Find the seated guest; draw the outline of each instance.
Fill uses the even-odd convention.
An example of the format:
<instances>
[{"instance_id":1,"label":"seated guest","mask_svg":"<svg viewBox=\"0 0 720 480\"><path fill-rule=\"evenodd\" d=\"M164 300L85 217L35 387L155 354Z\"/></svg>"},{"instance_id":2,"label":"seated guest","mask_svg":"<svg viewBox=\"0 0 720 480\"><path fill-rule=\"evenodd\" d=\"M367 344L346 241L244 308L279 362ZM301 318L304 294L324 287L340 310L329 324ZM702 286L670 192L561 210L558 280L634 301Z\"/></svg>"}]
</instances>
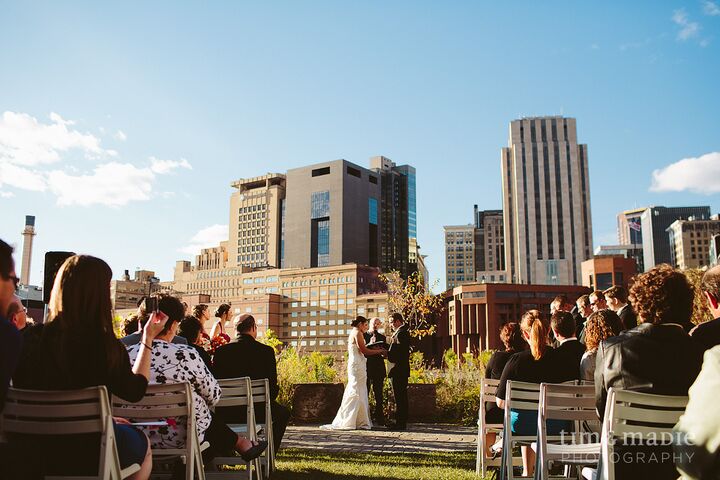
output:
<instances>
[{"instance_id":1,"label":"seated guest","mask_svg":"<svg viewBox=\"0 0 720 480\"><path fill-rule=\"evenodd\" d=\"M691 331L691 337L700 347L704 351L720 344L720 264L706 271L703 276L700 287L703 292L707 302L708 307L714 319L700 324Z\"/></svg>"},{"instance_id":2,"label":"seated guest","mask_svg":"<svg viewBox=\"0 0 720 480\"><path fill-rule=\"evenodd\" d=\"M689 390L689 399L685 412L680 419L676 427L679 435L674 444L674 455L676 468L683 474L682 479L715 479L720 478L720 411L717 407L717 397L720 390L720 346L716 346L704 352L704 360L701 372Z\"/></svg>"},{"instance_id":3,"label":"seated guest","mask_svg":"<svg viewBox=\"0 0 720 480\"><path fill-rule=\"evenodd\" d=\"M485 378L500 380L504 368L510 358L516 353L527 349L527 343L524 339L521 331L520 326L517 322L508 322L500 328L500 338L504 346L503 350L494 351L485 369ZM487 423L492 424L503 424L503 410L495 405L486 404L486 409L485 418ZM496 442L496 432L488 432L486 436L487 455L491 453L488 448Z\"/></svg>"},{"instance_id":4,"label":"seated guest","mask_svg":"<svg viewBox=\"0 0 720 480\"><path fill-rule=\"evenodd\" d=\"M562 372L557 371L553 358L552 349L548 344L548 327L542 318L542 314L537 310L530 310L523 315L520 325L523 336L530 348L513 355L506 364L502 374L496 395L496 403L501 409L505 407L505 399L507 380L514 380L535 383L557 383L575 379L577 374L565 378ZM513 433L517 435L537 435L537 411L523 410L511 411L511 428ZM522 446L521 451L523 458L523 476L532 475L535 461L535 453L527 446ZM558 422L548 421L548 434L553 435L558 434L562 430L568 430L569 426L566 422Z\"/></svg>"},{"instance_id":5,"label":"seated guest","mask_svg":"<svg viewBox=\"0 0 720 480\"><path fill-rule=\"evenodd\" d=\"M550 305L551 316L557 311L561 311L570 312L573 308L572 304L568 302L566 295L557 295L553 300Z\"/></svg>"},{"instance_id":6,"label":"seated guest","mask_svg":"<svg viewBox=\"0 0 720 480\"><path fill-rule=\"evenodd\" d=\"M218 383L192 346L170 343L177 332L179 321L183 318L184 307L178 298L163 294L159 299L158 309L168 316L165 326L150 345L136 344L129 347L128 352L131 359L135 358L139 352L149 348L154 351L150 367L150 383L161 384L187 382L191 386L198 437L200 441L207 440L214 454L221 454L235 450L247 461L260 455L267 445L264 441L254 445L248 440L235 434L226 424L211 415L210 408L220 400L221 390ZM185 444L186 433L184 425L178 424L165 427L143 427L148 433L153 448L182 448Z\"/></svg>"},{"instance_id":7,"label":"seated guest","mask_svg":"<svg viewBox=\"0 0 720 480\"><path fill-rule=\"evenodd\" d=\"M590 307L594 313L600 310L607 309L607 304L603 292L599 290L594 290L589 296Z\"/></svg>"},{"instance_id":8,"label":"seated guest","mask_svg":"<svg viewBox=\"0 0 720 480\"><path fill-rule=\"evenodd\" d=\"M185 316L179 325L178 335L183 337L188 341L188 345L194 348L200 356L210 372L212 372L212 360L209 353L202 347L203 343L202 328L197 319L193 316Z\"/></svg>"},{"instance_id":9,"label":"seated guest","mask_svg":"<svg viewBox=\"0 0 720 480\"><path fill-rule=\"evenodd\" d=\"M233 321L236 325L237 337L234 341L217 349L214 358L214 368L216 376L221 379L230 378L249 377L254 380L267 378L269 383L271 402L271 412L273 424L274 448L278 452L290 415L290 411L276 401L279 392L276 361L274 349L257 341L257 327L254 317L248 313L236 316ZM229 407L218 409L218 413L227 423L242 422L246 420L244 407L240 408ZM260 422L264 422L265 409L262 405L255 408L256 419Z\"/></svg>"},{"instance_id":10,"label":"seated guest","mask_svg":"<svg viewBox=\"0 0 720 480\"><path fill-rule=\"evenodd\" d=\"M632 308L628 303L627 291L622 286L613 286L603 292L608 308L616 313L622 321L623 326L623 330L628 330L637 326L637 318L635 313Z\"/></svg>"},{"instance_id":11,"label":"seated guest","mask_svg":"<svg viewBox=\"0 0 720 480\"><path fill-rule=\"evenodd\" d=\"M579 379L580 375L580 361L585 351L585 347L575 336L575 321L570 313L563 311L556 311L551 318L551 329L559 345L551 352L558 374L566 380Z\"/></svg>"},{"instance_id":12,"label":"seated guest","mask_svg":"<svg viewBox=\"0 0 720 480\"><path fill-rule=\"evenodd\" d=\"M12 303L19 280L15 273L14 261L12 257L13 248L0 239L0 412L2 412L10 380L17 364L22 345L22 338L16 327L8 318L7 311Z\"/></svg>"},{"instance_id":13,"label":"seated guest","mask_svg":"<svg viewBox=\"0 0 720 480\"><path fill-rule=\"evenodd\" d=\"M593 312L592 308L590 305L590 299L589 295L583 295L576 300L577 314L574 316L576 325L576 336L582 344L584 342L584 327L587 320Z\"/></svg>"},{"instance_id":14,"label":"seated guest","mask_svg":"<svg viewBox=\"0 0 720 480\"><path fill-rule=\"evenodd\" d=\"M7 311L7 317L10 321L16 327L18 331L23 332L29 325L27 317L27 308L22 304L22 300L17 295L13 295L13 300Z\"/></svg>"},{"instance_id":15,"label":"seated guest","mask_svg":"<svg viewBox=\"0 0 720 480\"><path fill-rule=\"evenodd\" d=\"M193 312L192 316L196 318L199 322L203 328L204 332L206 327L206 323L210 318L209 307L205 304L198 304L193 307Z\"/></svg>"},{"instance_id":16,"label":"seated guest","mask_svg":"<svg viewBox=\"0 0 720 480\"><path fill-rule=\"evenodd\" d=\"M140 342L142 329L143 329L149 318L146 306L148 300L146 297L142 302L138 310L137 316L138 320L138 330L134 333L128 335L119 339L127 347L136 345ZM183 337L177 336L172 339L172 343L187 345L187 340Z\"/></svg>"},{"instance_id":17,"label":"seated guest","mask_svg":"<svg viewBox=\"0 0 720 480\"><path fill-rule=\"evenodd\" d=\"M614 336L617 336L623 329L623 325L621 320L616 313L609 309L605 309L590 315L585 327L586 336L585 337L586 341L585 345L586 349L580 361L580 380L594 381L594 377L597 349L600 342Z\"/></svg>"},{"instance_id":18,"label":"seated guest","mask_svg":"<svg viewBox=\"0 0 720 480\"><path fill-rule=\"evenodd\" d=\"M13 378L13 383L17 388L40 390L69 390L104 385L110 394L132 402L138 401L144 396L148 382L151 350L147 347L164 327L166 317L162 314L154 314L141 331L142 348L132 363L129 359L127 352L114 335L112 319L112 305L109 286L112 279L112 270L103 260L90 256L76 255L67 259L58 270L51 294L48 317L45 323L31 327L24 337L25 342L20 362ZM45 437L32 439L31 449L22 439L18 439L17 450L13 455L22 474L12 478L23 478L44 475L87 475L96 470L101 444L96 435L78 435L67 438ZM121 467L125 468L135 463L141 464L141 470L131 478L149 478L152 463L152 458L147 437L140 431L127 424L115 423L114 427Z\"/></svg>"},{"instance_id":19,"label":"seated guest","mask_svg":"<svg viewBox=\"0 0 720 480\"><path fill-rule=\"evenodd\" d=\"M683 328L690 320L693 310L694 290L683 273L666 264L661 264L637 277L631 289L631 295L638 319L638 326L601 342L597 351L595 382L597 408L601 421L604 415L608 389L612 387L654 394L686 396L701 368L703 354ZM672 456L669 448L654 447L658 456L664 451L671 460L649 464L640 457L648 456L642 445L620 445L616 450L622 463L616 463L616 478L676 478L677 474L672 463Z\"/></svg>"}]
</instances>

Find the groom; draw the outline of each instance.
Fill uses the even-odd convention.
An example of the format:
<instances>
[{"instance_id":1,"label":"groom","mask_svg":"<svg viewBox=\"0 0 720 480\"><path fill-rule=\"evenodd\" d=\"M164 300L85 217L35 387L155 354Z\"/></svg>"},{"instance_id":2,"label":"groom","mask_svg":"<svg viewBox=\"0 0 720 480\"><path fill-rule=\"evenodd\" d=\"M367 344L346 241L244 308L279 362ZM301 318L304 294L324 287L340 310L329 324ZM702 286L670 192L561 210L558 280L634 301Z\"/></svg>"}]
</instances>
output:
<instances>
[{"instance_id":1,"label":"groom","mask_svg":"<svg viewBox=\"0 0 720 480\"><path fill-rule=\"evenodd\" d=\"M394 364L388 374L391 379L396 406L396 420L395 424L389 426L389 430L399 431L407 429L408 409L408 398L407 394L408 380L410 373L410 366L409 362L410 350L410 337L408 325L405 324L402 315L396 312L391 315L394 332L390 347L388 351L388 361Z\"/></svg>"}]
</instances>

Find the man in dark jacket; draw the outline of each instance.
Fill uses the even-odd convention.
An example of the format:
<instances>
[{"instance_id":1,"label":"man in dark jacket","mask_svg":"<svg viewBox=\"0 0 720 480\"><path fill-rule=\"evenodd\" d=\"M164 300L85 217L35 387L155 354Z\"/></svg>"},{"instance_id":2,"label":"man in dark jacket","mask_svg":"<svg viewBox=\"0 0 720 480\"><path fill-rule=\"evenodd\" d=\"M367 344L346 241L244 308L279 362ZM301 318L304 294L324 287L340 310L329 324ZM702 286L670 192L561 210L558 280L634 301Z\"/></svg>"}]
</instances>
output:
<instances>
[{"instance_id":1,"label":"man in dark jacket","mask_svg":"<svg viewBox=\"0 0 720 480\"><path fill-rule=\"evenodd\" d=\"M374 422L379 425L384 424L383 397L383 389L386 372L384 358L379 355L367 356L367 378L368 396L373 390L375 401ZM370 320L370 329L364 333L364 338L366 343L371 349L373 343L377 344L386 342L386 337L378 331L382 324L381 320L376 317Z\"/></svg>"},{"instance_id":2,"label":"man in dark jacket","mask_svg":"<svg viewBox=\"0 0 720 480\"><path fill-rule=\"evenodd\" d=\"M388 427L392 430L406 430L408 417L408 398L407 393L408 383L408 379L410 375L410 365L409 361L410 351L410 337L408 325L404 323L404 319L400 313L393 313L391 317L394 330L390 347L388 351L388 361L394 364L388 374L391 379L392 383L396 406L396 419L395 424Z\"/></svg>"},{"instance_id":3,"label":"man in dark jacket","mask_svg":"<svg viewBox=\"0 0 720 480\"><path fill-rule=\"evenodd\" d=\"M720 345L720 265L707 270L703 276L701 283L701 288L706 298L709 309L714 319L700 324L691 331L691 337L702 350L707 350L717 345Z\"/></svg>"},{"instance_id":4,"label":"man in dark jacket","mask_svg":"<svg viewBox=\"0 0 720 480\"><path fill-rule=\"evenodd\" d=\"M254 380L267 378L269 382L275 453L279 450L280 444L290 417L290 410L276 402L279 390L277 378L277 369L274 349L257 341L257 329L254 317L249 314L242 314L235 319L237 326L237 339L217 349L214 358L214 374L218 379L248 377ZM218 414L227 423L246 421L245 415L246 411L244 407L228 407L217 410ZM257 422L264 422L265 418L264 406L257 406L255 410Z\"/></svg>"},{"instance_id":5,"label":"man in dark jacket","mask_svg":"<svg viewBox=\"0 0 720 480\"><path fill-rule=\"evenodd\" d=\"M628 330L637 327L637 318L632 306L628 302L627 291L622 286L612 286L603 292L609 309L615 312L620 318L623 324L623 330Z\"/></svg>"},{"instance_id":6,"label":"man in dark jacket","mask_svg":"<svg viewBox=\"0 0 720 480\"><path fill-rule=\"evenodd\" d=\"M17 365L22 345L22 339L20 333L7 317L7 312L13 300L19 279L16 275L12 254L13 250L11 246L0 239L0 413L3 408L11 377Z\"/></svg>"},{"instance_id":7,"label":"man in dark jacket","mask_svg":"<svg viewBox=\"0 0 720 480\"><path fill-rule=\"evenodd\" d=\"M575 336L575 321L572 315L565 311L558 310L551 316L551 328L559 345L550 352L554 363L556 372L563 378L569 379L573 378L580 379L580 362L582 357L585 352L585 347Z\"/></svg>"}]
</instances>

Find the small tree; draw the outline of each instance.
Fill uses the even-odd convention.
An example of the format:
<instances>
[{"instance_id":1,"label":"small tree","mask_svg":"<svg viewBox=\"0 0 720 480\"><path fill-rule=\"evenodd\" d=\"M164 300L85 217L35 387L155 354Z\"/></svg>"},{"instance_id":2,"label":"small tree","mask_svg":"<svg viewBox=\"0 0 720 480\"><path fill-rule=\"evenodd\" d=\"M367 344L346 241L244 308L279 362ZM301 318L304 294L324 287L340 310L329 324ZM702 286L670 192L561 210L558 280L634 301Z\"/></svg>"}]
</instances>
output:
<instances>
[{"instance_id":1,"label":"small tree","mask_svg":"<svg viewBox=\"0 0 720 480\"><path fill-rule=\"evenodd\" d=\"M263 337L260 342L271 347L274 349L276 356L280 352L280 348L283 344L283 342L279 340L275 333L272 329L268 329Z\"/></svg>"},{"instance_id":2,"label":"small tree","mask_svg":"<svg viewBox=\"0 0 720 480\"><path fill-rule=\"evenodd\" d=\"M437 320L444 308L444 303L440 295L434 295L425 288L422 275L418 272L414 272L406 280L401 277L397 270L386 274L381 274L380 279L387 285L389 311L401 313L409 326L411 335L420 338L434 333Z\"/></svg>"}]
</instances>

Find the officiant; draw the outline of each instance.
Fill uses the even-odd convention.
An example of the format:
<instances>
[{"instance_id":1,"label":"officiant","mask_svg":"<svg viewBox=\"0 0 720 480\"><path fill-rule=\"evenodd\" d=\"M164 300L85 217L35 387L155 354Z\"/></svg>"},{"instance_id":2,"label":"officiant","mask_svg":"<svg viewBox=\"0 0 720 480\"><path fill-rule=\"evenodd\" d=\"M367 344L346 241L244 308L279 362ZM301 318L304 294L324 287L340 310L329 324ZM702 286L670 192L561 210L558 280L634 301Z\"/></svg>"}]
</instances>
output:
<instances>
[{"instance_id":1,"label":"officiant","mask_svg":"<svg viewBox=\"0 0 720 480\"><path fill-rule=\"evenodd\" d=\"M384 425L384 419L383 388L386 375L385 362L383 357L379 355L367 356L367 376L368 398L369 399L371 391L374 392L375 406L373 417L374 423L378 425ZM387 348L386 337L378 331L382 326L382 322L379 318L375 317L370 320L368 331L364 333L365 340L367 347L371 349L378 348Z\"/></svg>"}]
</instances>

